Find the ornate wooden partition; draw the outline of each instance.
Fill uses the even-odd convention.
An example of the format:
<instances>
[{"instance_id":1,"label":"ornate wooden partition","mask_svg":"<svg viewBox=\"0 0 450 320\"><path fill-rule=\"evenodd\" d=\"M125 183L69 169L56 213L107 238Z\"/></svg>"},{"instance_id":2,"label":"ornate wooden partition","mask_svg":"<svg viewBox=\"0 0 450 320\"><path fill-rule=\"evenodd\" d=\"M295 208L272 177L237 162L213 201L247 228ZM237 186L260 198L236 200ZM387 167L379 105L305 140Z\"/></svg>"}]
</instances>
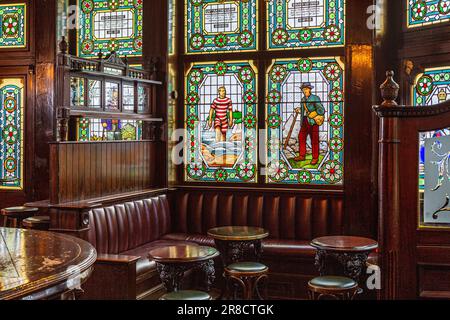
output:
<instances>
[{"instance_id":1,"label":"ornate wooden partition","mask_svg":"<svg viewBox=\"0 0 450 320\"><path fill-rule=\"evenodd\" d=\"M423 225L420 220L419 163L419 133L450 128L450 101L428 107L398 106L394 101L398 96L399 86L392 80L393 72L389 72L387 81L382 85L382 94L385 101L381 106L375 106L374 110L380 119L379 188L379 240L381 251L382 299L450 298L450 226Z\"/></svg>"}]
</instances>

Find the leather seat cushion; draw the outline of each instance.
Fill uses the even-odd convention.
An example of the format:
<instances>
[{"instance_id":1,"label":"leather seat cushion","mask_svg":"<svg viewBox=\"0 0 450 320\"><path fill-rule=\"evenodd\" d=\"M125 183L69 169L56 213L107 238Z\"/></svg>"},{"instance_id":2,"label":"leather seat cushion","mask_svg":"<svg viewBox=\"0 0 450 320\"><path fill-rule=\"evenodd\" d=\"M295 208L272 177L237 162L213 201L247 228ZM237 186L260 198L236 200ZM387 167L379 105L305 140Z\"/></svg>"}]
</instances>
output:
<instances>
[{"instance_id":1,"label":"leather seat cushion","mask_svg":"<svg viewBox=\"0 0 450 320\"><path fill-rule=\"evenodd\" d=\"M194 290L179 290L181 291L167 293L160 298L160 300L211 300L211 296L208 293L200 291Z\"/></svg>"},{"instance_id":2,"label":"leather seat cushion","mask_svg":"<svg viewBox=\"0 0 450 320\"><path fill-rule=\"evenodd\" d=\"M357 283L353 280L349 278L345 277L335 276L323 276L321 277L317 277L313 279L310 281L310 285L317 287L328 289L346 289L353 288L357 286Z\"/></svg>"},{"instance_id":3,"label":"leather seat cushion","mask_svg":"<svg viewBox=\"0 0 450 320\"><path fill-rule=\"evenodd\" d=\"M280 256L300 258L314 258L316 251L316 249L310 245L310 241L300 240L294 240L272 239L263 240L263 256Z\"/></svg>"},{"instance_id":4,"label":"leather seat cushion","mask_svg":"<svg viewBox=\"0 0 450 320\"><path fill-rule=\"evenodd\" d=\"M139 247L120 253L126 255L136 256L141 258L137 262L136 266L136 270L137 276L139 276L155 269L156 267L155 262L148 259L148 253L153 249L157 247L163 246L184 245L196 245L196 242L178 241L162 240L158 240L143 245Z\"/></svg>"},{"instance_id":5,"label":"leather seat cushion","mask_svg":"<svg viewBox=\"0 0 450 320\"><path fill-rule=\"evenodd\" d=\"M263 242L263 255L268 256L288 256L306 258L314 258L316 250L309 243L311 242L304 240L294 240L272 239L265 239ZM194 242L200 245L215 246L214 239L206 235L198 234L172 233L163 236L161 239L177 241L187 241Z\"/></svg>"},{"instance_id":6,"label":"leather seat cushion","mask_svg":"<svg viewBox=\"0 0 450 320\"><path fill-rule=\"evenodd\" d=\"M257 262L238 262L230 265L225 268L232 272L234 271L241 272L261 272L267 270L267 266L261 263Z\"/></svg>"},{"instance_id":7,"label":"leather seat cushion","mask_svg":"<svg viewBox=\"0 0 450 320\"><path fill-rule=\"evenodd\" d=\"M185 241L194 242L200 245L205 246L210 246L214 247L215 246L214 239L206 235L201 234L197 234L175 233L170 233L170 234L163 235L161 239L167 240L178 241Z\"/></svg>"}]
</instances>

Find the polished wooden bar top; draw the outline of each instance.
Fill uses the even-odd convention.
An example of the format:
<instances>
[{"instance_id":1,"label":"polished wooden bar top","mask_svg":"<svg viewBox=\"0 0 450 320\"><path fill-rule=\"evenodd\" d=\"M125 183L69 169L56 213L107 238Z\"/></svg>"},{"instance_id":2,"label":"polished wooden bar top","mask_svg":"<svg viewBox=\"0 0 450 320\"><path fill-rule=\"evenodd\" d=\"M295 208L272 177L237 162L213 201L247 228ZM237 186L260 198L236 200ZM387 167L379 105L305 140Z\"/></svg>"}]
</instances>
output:
<instances>
[{"instance_id":1,"label":"polished wooden bar top","mask_svg":"<svg viewBox=\"0 0 450 320\"><path fill-rule=\"evenodd\" d=\"M149 252L149 257L157 262L166 263L186 263L197 262L212 259L218 256L219 252L214 248L205 246L187 245L179 245L175 246L171 246L159 247L154 249Z\"/></svg>"},{"instance_id":2,"label":"polished wooden bar top","mask_svg":"<svg viewBox=\"0 0 450 320\"><path fill-rule=\"evenodd\" d=\"M269 236L269 232L262 228L257 227L239 226L227 226L223 227L218 227L208 230L208 235L215 239L227 241L245 241L258 240L263 239Z\"/></svg>"},{"instance_id":3,"label":"polished wooden bar top","mask_svg":"<svg viewBox=\"0 0 450 320\"><path fill-rule=\"evenodd\" d=\"M346 236L327 236L318 238L312 240L310 244L314 247L318 249L326 250L339 251L354 252L371 251L377 248L379 244L375 240L367 238L362 237Z\"/></svg>"},{"instance_id":4,"label":"polished wooden bar top","mask_svg":"<svg viewBox=\"0 0 450 320\"><path fill-rule=\"evenodd\" d=\"M86 241L71 236L55 233L31 230L11 228L0 228L0 299L35 299L46 298L47 294L56 295L67 290L67 279L79 276L81 281L89 276L92 266L96 260L96 249Z\"/></svg>"}]
</instances>

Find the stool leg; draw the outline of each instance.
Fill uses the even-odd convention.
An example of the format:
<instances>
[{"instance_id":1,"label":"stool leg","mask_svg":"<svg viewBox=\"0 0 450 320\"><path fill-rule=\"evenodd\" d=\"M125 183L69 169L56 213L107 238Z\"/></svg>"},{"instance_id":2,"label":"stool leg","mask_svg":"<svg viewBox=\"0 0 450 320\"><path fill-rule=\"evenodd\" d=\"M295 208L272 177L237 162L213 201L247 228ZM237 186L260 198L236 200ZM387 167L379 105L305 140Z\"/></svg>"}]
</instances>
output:
<instances>
[{"instance_id":1,"label":"stool leg","mask_svg":"<svg viewBox=\"0 0 450 320\"><path fill-rule=\"evenodd\" d=\"M268 295L267 290L268 292L268 276L266 275L262 275L256 279L255 283L255 287L256 295L258 298L258 299L263 300L267 299ZM260 282L263 281L264 291L264 299L260 292Z\"/></svg>"}]
</instances>

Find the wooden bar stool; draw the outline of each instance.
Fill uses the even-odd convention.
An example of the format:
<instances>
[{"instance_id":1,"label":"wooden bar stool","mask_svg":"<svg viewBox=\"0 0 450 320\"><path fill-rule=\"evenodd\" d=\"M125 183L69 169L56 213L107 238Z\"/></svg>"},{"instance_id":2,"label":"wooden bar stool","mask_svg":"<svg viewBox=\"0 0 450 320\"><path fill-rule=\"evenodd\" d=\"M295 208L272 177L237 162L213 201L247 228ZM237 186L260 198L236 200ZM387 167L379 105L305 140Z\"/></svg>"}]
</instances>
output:
<instances>
[{"instance_id":1,"label":"wooden bar stool","mask_svg":"<svg viewBox=\"0 0 450 320\"><path fill-rule=\"evenodd\" d=\"M211 296L207 293L202 291L192 290L178 290L180 291L176 291L164 294L159 300L201 300L199 301L208 300L212 300Z\"/></svg>"},{"instance_id":2,"label":"wooden bar stool","mask_svg":"<svg viewBox=\"0 0 450 320\"><path fill-rule=\"evenodd\" d=\"M334 300L352 300L357 293L359 288L357 283L353 279L345 277L335 276L323 276L321 277L317 277L309 281L308 286L308 290L309 296L311 300L320 300L328 298Z\"/></svg>"},{"instance_id":3,"label":"wooden bar stool","mask_svg":"<svg viewBox=\"0 0 450 320\"><path fill-rule=\"evenodd\" d=\"M50 226L50 217L48 216L35 216L24 219L22 222L22 226L26 229L48 231Z\"/></svg>"},{"instance_id":4,"label":"wooden bar stool","mask_svg":"<svg viewBox=\"0 0 450 320\"><path fill-rule=\"evenodd\" d=\"M3 217L3 226L6 227L21 227L22 223L23 220L30 217L34 216L39 210L38 208L20 206L18 207L13 207L2 209L0 212Z\"/></svg>"},{"instance_id":5,"label":"wooden bar stool","mask_svg":"<svg viewBox=\"0 0 450 320\"><path fill-rule=\"evenodd\" d=\"M260 282L264 280L265 290L265 299L267 296L267 291L268 267L261 263L257 262L237 262L226 267L224 271L224 276L226 280L225 291L225 298L228 298L230 291L230 284L234 284L235 288L242 288L244 300L252 300L256 295L260 300L264 300L260 293L259 286ZM235 296L236 294L236 290L234 290Z\"/></svg>"}]
</instances>

